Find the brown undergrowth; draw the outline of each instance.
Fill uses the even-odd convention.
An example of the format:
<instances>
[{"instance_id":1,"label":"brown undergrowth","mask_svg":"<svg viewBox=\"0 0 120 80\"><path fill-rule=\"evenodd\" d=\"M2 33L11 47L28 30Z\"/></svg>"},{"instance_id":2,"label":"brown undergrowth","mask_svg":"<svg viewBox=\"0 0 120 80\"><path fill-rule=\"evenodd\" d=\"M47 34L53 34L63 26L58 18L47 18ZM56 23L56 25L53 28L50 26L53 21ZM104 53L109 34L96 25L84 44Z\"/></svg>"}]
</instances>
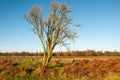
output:
<instances>
[{"instance_id":1,"label":"brown undergrowth","mask_svg":"<svg viewBox=\"0 0 120 80\"><path fill-rule=\"evenodd\" d=\"M115 59L105 60L101 60L95 59L91 61L89 60L77 60L72 63L72 64L64 66L61 71L62 73L66 73L74 76L78 75L76 76L83 76L81 77L86 76L92 78L100 77L104 77L108 76L109 72L115 72L120 73L120 59Z\"/></svg>"},{"instance_id":2,"label":"brown undergrowth","mask_svg":"<svg viewBox=\"0 0 120 80\"><path fill-rule=\"evenodd\" d=\"M15 62L11 60L7 59L1 59L0 62L0 79L8 80L13 79L13 80L17 80L17 79L22 77L22 80L24 77L24 80L34 80L32 79L39 80L70 80L76 79L81 80L83 78L85 78L85 80L89 80L94 78L95 79L100 80L97 78L105 78L109 76L109 73L116 73L114 74L120 75L120 59L118 58L114 58L110 59L99 59L87 60L89 59L79 60L77 59L76 61L74 58L74 60L68 63L65 63L62 59L54 60L50 63L48 67L44 66L41 65L43 64L29 64L33 66L29 67L28 68L27 64L23 66L25 63L21 64L19 62ZM37 67L38 69L36 72ZM5 78L8 77L7 79Z\"/></svg>"}]
</instances>

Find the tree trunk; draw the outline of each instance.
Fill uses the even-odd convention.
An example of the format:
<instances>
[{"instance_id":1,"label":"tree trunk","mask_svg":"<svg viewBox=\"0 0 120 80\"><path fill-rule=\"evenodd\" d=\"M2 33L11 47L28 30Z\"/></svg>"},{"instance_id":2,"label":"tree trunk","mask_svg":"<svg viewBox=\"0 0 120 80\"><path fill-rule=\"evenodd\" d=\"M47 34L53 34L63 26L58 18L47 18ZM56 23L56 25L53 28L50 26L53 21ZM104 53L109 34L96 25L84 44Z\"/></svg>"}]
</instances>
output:
<instances>
[{"instance_id":1,"label":"tree trunk","mask_svg":"<svg viewBox=\"0 0 120 80\"><path fill-rule=\"evenodd\" d=\"M52 56L50 51L49 53L48 51L47 61L46 59L46 64L45 64L47 67L50 61Z\"/></svg>"},{"instance_id":2,"label":"tree trunk","mask_svg":"<svg viewBox=\"0 0 120 80\"><path fill-rule=\"evenodd\" d=\"M45 66L47 58L47 56L45 52L44 51L43 60L43 65Z\"/></svg>"},{"instance_id":3,"label":"tree trunk","mask_svg":"<svg viewBox=\"0 0 120 80\"><path fill-rule=\"evenodd\" d=\"M47 52L49 53L44 53L43 58L43 66L48 66L49 62L50 62L51 58L52 57L51 52Z\"/></svg>"}]
</instances>

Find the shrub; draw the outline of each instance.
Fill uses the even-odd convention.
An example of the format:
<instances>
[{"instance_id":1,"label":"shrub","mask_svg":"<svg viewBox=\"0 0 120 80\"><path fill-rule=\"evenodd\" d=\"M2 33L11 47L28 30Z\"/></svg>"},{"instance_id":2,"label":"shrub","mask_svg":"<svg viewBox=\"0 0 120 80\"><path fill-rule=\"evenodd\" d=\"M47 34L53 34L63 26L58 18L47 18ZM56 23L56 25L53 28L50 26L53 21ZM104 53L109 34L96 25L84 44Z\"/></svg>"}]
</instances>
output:
<instances>
[{"instance_id":1,"label":"shrub","mask_svg":"<svg viewBox=\"0 0 120 80\"><path fill-rule=\"evenodd\" d=\"M86 76L91 78L100 77L106 77L107 76L109 72L118 72L116 73L120 72L120 62L119 64L120 60L120 59L115 59L101 60L95 59L91 61L89 60L81 60L73 61L73 62L70 66L70 64L64 67L63 68L61 71L63 73L67 73L72 75L75 76L77 76L75 75L83 77Z\"/></svg>"}]
</instances>

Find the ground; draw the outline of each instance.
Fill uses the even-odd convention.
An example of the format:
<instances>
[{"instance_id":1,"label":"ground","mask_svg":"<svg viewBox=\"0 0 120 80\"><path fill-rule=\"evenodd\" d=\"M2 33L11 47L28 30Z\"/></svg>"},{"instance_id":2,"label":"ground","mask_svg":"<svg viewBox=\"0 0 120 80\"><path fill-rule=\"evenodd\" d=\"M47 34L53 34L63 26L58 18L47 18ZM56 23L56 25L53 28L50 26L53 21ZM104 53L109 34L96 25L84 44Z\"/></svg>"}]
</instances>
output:
<instances>
[{"instance_id":1,"label":"ground","mask_svg":"<svg viewBox=\"0 0 120 80\"><path fill-rule=\"evenodd\" d=\"M50 63L46 69L47 70L43 70L42 65L42 57L40 56L0 56L0 80L120 80L120 57L118 56L106 56L88 57L73 57L75 56L67 57L53 57Z\"/></svg>"}]
</instances>

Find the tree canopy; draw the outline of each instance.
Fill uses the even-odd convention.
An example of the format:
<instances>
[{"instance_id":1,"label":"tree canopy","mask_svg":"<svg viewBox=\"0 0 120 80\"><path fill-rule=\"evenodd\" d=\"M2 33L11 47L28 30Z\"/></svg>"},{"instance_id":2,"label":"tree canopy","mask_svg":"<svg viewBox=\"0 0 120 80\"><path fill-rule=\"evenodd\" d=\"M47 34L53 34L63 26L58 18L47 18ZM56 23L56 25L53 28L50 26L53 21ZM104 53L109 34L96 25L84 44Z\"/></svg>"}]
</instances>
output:
<instances>
[{"instance_id":1,"label":"tree canopy","mask_svg":"<svg viewBox=\"0 0 120 80\"><path fill-rule=\"evenodd\" d=\"M48 64L52 56L52 51L54 50L55 46L60 44L61 45L67 47L68 43L69 45L68 41L73 40L78 36L76 36L76 32L74 30L70 29L70 24L74 24L72 23L72 19L69 15L70 11L71 13L71 8L69 8L66 4L62 3L63 4L56 3L53 1L52 1L50 6L50 10L49 17L45 18L44 17L41 13L42 9L42 7L40 6L36 6L32 7L27 15L25 15L25 17L26 21L33 25L32 31L38 36L42 44L43 49L44 51L43 64L46 65ZM80 25L76 25L74 26L78 26Z\"/></svg>"}]
</instances>

